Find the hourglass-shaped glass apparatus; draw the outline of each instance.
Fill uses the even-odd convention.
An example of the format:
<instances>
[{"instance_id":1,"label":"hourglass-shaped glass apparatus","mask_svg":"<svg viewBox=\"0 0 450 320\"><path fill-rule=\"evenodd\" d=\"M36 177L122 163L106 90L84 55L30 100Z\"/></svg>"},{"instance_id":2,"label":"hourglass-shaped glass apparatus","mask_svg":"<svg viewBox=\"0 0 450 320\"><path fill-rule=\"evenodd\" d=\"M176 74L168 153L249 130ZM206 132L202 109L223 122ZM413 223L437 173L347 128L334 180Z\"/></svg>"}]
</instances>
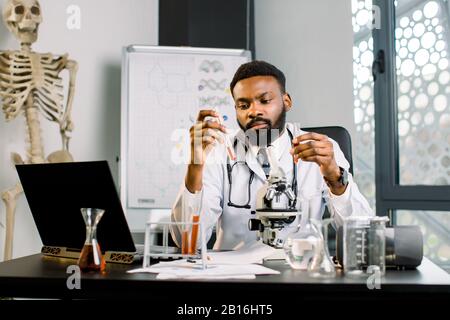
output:
<instances>
[{"instance_id":1,"label":"hourglass-shaped glass apparatus","mask_svg":"<svg viewBox=\"0 0 450 320\"><path fill-rule=\"evenodd\" d=\"M82 272L95 271L104 271L106 266L104 258L102 254L100 246L98 242L96 233L98 224L106 210L94 208L82 208L81 212L86 225L86 239L78 261L78 264Z\"/></svg>"}]
</instances>

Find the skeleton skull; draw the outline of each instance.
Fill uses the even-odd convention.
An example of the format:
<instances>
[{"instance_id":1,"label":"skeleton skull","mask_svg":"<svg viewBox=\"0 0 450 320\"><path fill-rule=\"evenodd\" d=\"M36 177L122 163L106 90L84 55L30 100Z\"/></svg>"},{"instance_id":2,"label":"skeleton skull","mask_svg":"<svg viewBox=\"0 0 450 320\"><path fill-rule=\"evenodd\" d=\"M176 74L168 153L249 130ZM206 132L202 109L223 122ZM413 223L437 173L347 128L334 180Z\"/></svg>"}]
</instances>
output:
<instances>
[{"instance_id":1,"label":"skeleton skull","mask_svg":"<svg viewBox=\"0 0 450 320\"><path fill-rule=\"evenodd\" d=\"M8 0L8 1L3 10L3 17L7 27L21 43L29 44L33 43L37 40L39 24L42 22L42 18L40 5L37 0Z\"/></svg>"}]
</instances>

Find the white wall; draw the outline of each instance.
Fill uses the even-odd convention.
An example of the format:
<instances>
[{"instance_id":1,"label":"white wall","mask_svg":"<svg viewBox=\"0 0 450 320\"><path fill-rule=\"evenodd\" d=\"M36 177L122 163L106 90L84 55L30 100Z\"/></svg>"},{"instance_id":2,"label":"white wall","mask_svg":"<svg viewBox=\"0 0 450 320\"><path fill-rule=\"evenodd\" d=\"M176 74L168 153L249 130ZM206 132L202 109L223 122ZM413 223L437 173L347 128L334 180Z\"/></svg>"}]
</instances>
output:
<instances>
[{"instance_id":1,"label":"white wall","mask_svg":"<svg viewBox=\"0 0 450 320\"><path fill-rule=\"evenodd\" d=\"M36 52L69 53L70 57L79 63L76 92L73 109L73 118L75 128L71 142L70 149L76 160L80 161L97 160L108 160L114 175L117 179L117 165L114 158L119 155L120 141L120 81L121 47L130 44L143 44L156 45L158 41L158 0L40 0L44 19L39 31L39 38L33 47ZM14 151L26 156L24 116L21 116L7 124L1 114L0 119L0 192L14 185L18 179L10 160L10 153ZM18 257L38 252L42 245L24 197L22 195L17 208L13 257ZM57 126L41 119L43 129L45 150L46 155L60 148L61 143ZM69 30L66 26L68 15L66 11L69 5L77 5L81 10L81 30ZM0 28L0 50L18 49L18 43L2 24ZM4 237L4 228L0 225L0 261L3 257ZM5 224L5 210L2 202L0 208L0 223ZM6 0L0 0L1 8Z\"/></svg>"},{"instance_id":2,"label":"white wall","mask_svg":"<svg viewBox=\"0 0 450 320\"><path fill-rule=\"evenodd\" d=\"M287 89L294 101L294 107L288 114L288 120L298 122L303 126L341 125L347 128L353 136L355 131L353 119L352 54L353 39L351 5L351 1L347 0L255 0L255 14L256 58L270 62L284 71L287 79Z\"/></svg>"}]
</instances>

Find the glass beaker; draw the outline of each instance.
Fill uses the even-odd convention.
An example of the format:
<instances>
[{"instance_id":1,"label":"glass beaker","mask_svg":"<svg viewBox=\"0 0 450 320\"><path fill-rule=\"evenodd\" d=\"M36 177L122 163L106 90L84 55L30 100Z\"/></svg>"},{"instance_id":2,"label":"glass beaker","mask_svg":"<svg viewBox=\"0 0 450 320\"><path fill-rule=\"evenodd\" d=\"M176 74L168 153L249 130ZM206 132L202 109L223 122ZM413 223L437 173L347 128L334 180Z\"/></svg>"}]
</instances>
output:
<instances>
[{"instance_id":1,"label":"glass beaker","mask_svg":"<svg viewBox=\"0 0 450 320\"><path fill-rule=\"evenodd\" d=\"M369 216L352 216L344 219L344 230L343 234L344 242L344 252L343 265L345 274L352 276L366 276L365 270L370 266L372 266L370 270L379 270L382 275L385 273L385 223L389 220L387 217Z\"/></svg>"},{"instance_id":2,"label":"glass beaker","mask_svg":"<svg viewBox=\"0 0 450 320\"><path fill-rule=\"evenodd\" d=\"M97 231L97 226L103 215L106 210L95 208L81 208L81 212L86 226L86 239L78 260L78 264L82 272L97 271L104 271L106 266L104 258L102 254L100 246L97 240L96 229Z\"/></svg>"},{"instance_id":3,"label":"glass beaker","mask_svg":"<svg viewBox=\"0 0 450 320\"><path fill-rule=\"evenodd\" d=\"M201 207L203 192L197 190L194 195L188 197L183 195L182 202L182 213L181 220L182 218L181 231L181 250L182 254L186 255L191 254L195 254L197 251L198 236L200 216Z\"/></svg>"},{"instance_id":4,"label":"glass beaker","mask_svg":"<svg viewBox=\"0 0 450 320\"><path fill-rule=\"evenodd\" d=\"M308 275L312 277L323 278L331 278L336 276L335 266L330 256L328 248L328 227L335 219L329 218L330 219L319 220L311 219L312 223L316 226L317 230L321 230L321 239L317 243L314 249L314 256L311 262L308 266Z\"/></svg>"},{"instance_id":5,"label":"glass beaker","mask_svg":"<svg viewBox=\"0 0 450 320\"><path fill-rule=\"evenodd\" d=\"M345 274L351 276L361 276L365 274L364 269L367 265L367 235L370 224L370 217L366 216L349 216L344 221L343 235L344 241L343 266Z\"/></svg>"},{"instance_id":6,"label":"glass beaker","mask_svg":"<svg viewBox=\"0 0 450 320\"><path fill-rule=\"evenodd\" d=\"M315 248L321 240L320 233L310 219L310 200L301 199L301 213L302 215L300 224L286 237L283 247L285 254L286 260L293 269L303 270L307 270L314 256Z\"/></svg>"},{"instance_id":7,"label":"glass beaker","mask_svg":"<svg viewBox=\"0 0 450 320\"><path fill-rule=\"evenodd\" d=\"M370 268L380 271L380 275L385 275L385 260L386 256L385 245L386 242L385 237L385 227L386 223L390 219L387 217L376 216L378 217L372 217L370 221L370 226L368 232L368 273Z\"/></svg>"}]
</instances>

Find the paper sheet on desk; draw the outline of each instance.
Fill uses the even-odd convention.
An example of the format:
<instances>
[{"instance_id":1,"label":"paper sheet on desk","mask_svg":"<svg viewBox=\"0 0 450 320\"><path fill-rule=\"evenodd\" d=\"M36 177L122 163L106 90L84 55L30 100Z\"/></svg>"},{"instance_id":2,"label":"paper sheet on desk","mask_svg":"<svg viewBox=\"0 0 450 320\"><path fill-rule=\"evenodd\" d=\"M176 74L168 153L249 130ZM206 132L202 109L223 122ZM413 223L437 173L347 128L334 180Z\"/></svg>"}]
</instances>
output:
<instances>
[{"instance_id":1,"label":"paper sheet on desk","mask_svg":"<svg viewBox=\"0 0 450 320\"><path fill-rule=\"evenodd\" d=\"M237 265L258 263L262 263L263 259L272 255L277 250L273 248L260 242L255 241L237 250L232 251L220 252L208 252L208 264L233 264Z\"/></svg>"},{"instance_id":2,"label":"paper sheet on desk","mask_svg":"<svg viewBox=\"0 0 450 320\"><path fill-rule=\"evenodd\" d=\"M279 272L257 264L262 263L263 259L273 254L275 249L260 242L256 241L233 251L219 252L207 252L207 269L202 269L202 264L200 260L195 263L179 260L168 262L161 262L147 268L143 268L127 271L131 273L145 272L150 273L158 273L157 279L254 279L256 275L262 275L279 274Z\"/></svg>"},{"instance_id":3,"label":"paper sheet on desk","mask_svg":"<svg viewBox=\"0 0 450 320\"><path fill-rule=\"evenodd\" d=\"M279 271L273 270L263 266L255 264L227 265L208 265L206 269L203 269L201 263L196 263L188 262L185 260L177 260L179 261L167 262L162 262L151 266L147 268L143 268L127 271L130 273L158 273L157 279L254 279L256 275L264 275L279 274Z\"/></svg>"}]
</instances>

